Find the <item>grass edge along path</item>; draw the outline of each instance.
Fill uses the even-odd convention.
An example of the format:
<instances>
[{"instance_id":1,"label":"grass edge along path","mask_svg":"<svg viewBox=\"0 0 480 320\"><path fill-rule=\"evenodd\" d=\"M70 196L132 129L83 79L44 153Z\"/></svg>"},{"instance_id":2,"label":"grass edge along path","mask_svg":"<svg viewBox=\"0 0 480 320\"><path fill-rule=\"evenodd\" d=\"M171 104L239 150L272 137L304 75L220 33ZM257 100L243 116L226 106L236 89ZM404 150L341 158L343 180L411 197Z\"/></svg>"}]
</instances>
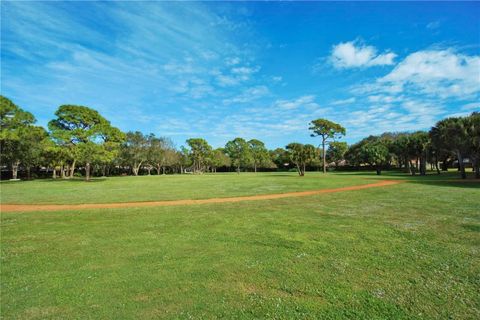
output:
<instances>
[{"instance_id":1,"label":"grass edge along path","mask_svg":"<svg viewBox=\"0 0 480 320\"><path fill-rule=\"evenodd\" d=\"M299 197L322 194L348 191L359 190L370 188L387 186L399 184L406 181L394 180L383 180L378 182L369 184L316 190L293 192L246 196L228 197L220 198L198 199L169 200L157 201L135 202L106 203L72 204L0 204L0 212L20 212L43 211L57 211L68 210L91 209L114 208L141 207L170 206L195 205L199 204L222 203L228 203L245 201L266 200L293 197Z\"/></svg>"}]
</instances>

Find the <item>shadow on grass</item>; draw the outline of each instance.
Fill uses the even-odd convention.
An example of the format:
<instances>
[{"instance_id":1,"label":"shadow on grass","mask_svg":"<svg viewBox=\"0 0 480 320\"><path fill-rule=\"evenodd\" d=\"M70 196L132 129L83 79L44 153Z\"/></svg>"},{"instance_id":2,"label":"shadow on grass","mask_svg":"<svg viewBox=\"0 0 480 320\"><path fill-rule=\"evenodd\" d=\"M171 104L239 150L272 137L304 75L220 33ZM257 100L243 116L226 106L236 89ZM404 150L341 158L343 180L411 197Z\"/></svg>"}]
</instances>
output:
<instances>
[{"instance_id":1,"label":"shadow on grass","mask_svg":"<svg viewBox=\"0 0 480 320\"><path fill-rule=\"evenodd\" d=\"M46 178L26 180L14 181L6 180L2 180L1 183L4 184L16 184L24 182L32 182L32 181L36 182L49 183L53 182L72 183L94 183L103 182L107 180L109 178L105 177L95 177L88 181L87 181L83 178L77 178L63 179L59 178L59 179Z\"/></svg>"},{"instance_id":2,"label":"shadow on grass","mask_svg":"<svg viewBox=\"0 0 480 320\"><path fill-rule=\"evenodd\" d=\"M480 232L480 225L476 224L463 224L462 227L467 230L474 232Z\"/></svg>"},{"instance_id":3,"label":"shadow on grass","mask_svg":"<svg viewBox=\"0 0 480 320\"><path fill-rule=\"evenodd\" d=\"M406 181L410 183L426 184L431 185L446 187L473 188L480 188L480 179L474 179L474 173L470 172L467 173L467 179L461 179L459 172L442 172L440 175L435 172L429 172L424 176L417 175L413 176L407 173L400 171L383 171L381 175L378 175L374 172L365 171L365 172L360 171L358 172L342 172L332 173L340 176L344 175L349 176L353 176L364 177L364 179L368 179L373 181L378 180L387 180L389 179Z\"/></svg>"}]
</instances>

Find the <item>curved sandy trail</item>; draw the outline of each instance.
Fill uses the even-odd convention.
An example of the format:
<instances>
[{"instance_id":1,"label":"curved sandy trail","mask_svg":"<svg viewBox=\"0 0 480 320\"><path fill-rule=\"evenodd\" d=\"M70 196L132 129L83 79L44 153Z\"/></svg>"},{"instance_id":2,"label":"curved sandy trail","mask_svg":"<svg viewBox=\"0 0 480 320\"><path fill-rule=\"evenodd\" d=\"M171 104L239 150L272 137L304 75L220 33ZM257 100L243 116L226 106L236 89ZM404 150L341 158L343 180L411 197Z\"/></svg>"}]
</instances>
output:
<instances>
[{"instance_id":1,"label":"curved sandy trail","mask_svg":"<svg viewBox=\"0 0 480 320\"><path fill-rule=\"evenodd\" d=\"M266 200L294 197L298 197L322 194L348 191L357 190L394 185L404 182L399 180L383 180L379 182L369 184L336 188L284 193L246 196L218 198L202 199L168 200L160 201L136 202L88 204L67 204L63 205L59 204L0 204L1 212L16 212L39 211L54 211L71 210L90 209L113 208L145 207L166 206L176 206L201 204L222 203L229 203L245 201Z\"/></svg>"}]
</instances>

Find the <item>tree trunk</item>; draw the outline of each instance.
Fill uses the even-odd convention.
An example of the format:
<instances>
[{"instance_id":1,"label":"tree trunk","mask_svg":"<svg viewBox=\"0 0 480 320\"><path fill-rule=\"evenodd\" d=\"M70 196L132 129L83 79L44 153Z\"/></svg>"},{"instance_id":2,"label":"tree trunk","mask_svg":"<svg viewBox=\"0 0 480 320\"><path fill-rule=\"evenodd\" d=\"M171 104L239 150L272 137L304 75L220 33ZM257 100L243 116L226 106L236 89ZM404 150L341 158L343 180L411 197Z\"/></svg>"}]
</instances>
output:
<instances>
[{"instance_id":1,"label":"tree trunk","mask_svg":"<svg viewBox=\"0 0 480 320\"><path fill-rule=\"evenodd\" d=\"M29 166L26 167L27 175L27 180L30 180L31 178L31 167Z\"/></svg>"},{"instance_id":2,"label":"tree trunk","mask_svg":"<svg viewBox=\"0 0 480 320\"><path fill-rule=\"evenodd\" d=\"M240 174L240 166L238 163L237 168L237 173Z\"/></svg>"},{"instance_id":3,"label":"tree trunk","mask_svg":"<svg viewBox=\"0 0 480 320\"><path fill-rule=\"evenodd\" d=\"M60 168L61 172L60 172L62 180L63 179L67 178L66 177L65 174L65 170L66 170L64 166L62 165Z\"/></svg>"},{"instance_id":4,"label":"tree trunk","mask_svg":"<svg viewBox=\"0 0 480 320\"><path fill-rule=\"evenodd\" d=\"M381 166L378 166L377 164L376 169L376 173L377 175L381 175Z\"/></svg>"},{"instance_id":5,"label":"tree trunk","mask_svg":"<svg viewBox=\"0 0 480 320\"><path fill-rule=\"evenodd\" d=\"M104 165L103 164L102 172L102 176L105 177L106 175L106 167L108 166Z\"/></svg>"},{"instance_id":6,"label":"tree trunk","mask_svg":"<svg viewBox=\"0 0 480 320\"><path fill-rule=\"evenodd\" d=\"M148 174L150 177L151 173L152 168L151 167L147 167Z\"/></svg>"},{"instance_id":7,"label":"tree trunk","mask_svg":"<svg viewBox=\"0 0 480 320\"><path fill-rule=\"evenodd\" d=\"M448 171L448 157L444 157L442 162L441 169L443 171Z\"/></svg>"},{"instance_id":8,"label":"tree trunk","mask_svg":"<svg viewBox=\"0 0 480 320\"><path fill-rule=\"evenodd\" d=\"M138 176L139 170L143 161L141 161L141 162L137 164L136 161L134 164L132 168L132 170L135 176Z\"/></svg>"},{"instance_id":9,"label":"tree trunk","mask_svg":"<svg viewBox=\"0 0 480 320\"><path fill-rule=\"evenodd\" d=\"M162 167L162 174L165 175L165 167Z\"/></svg>"},{"instance_id":10,"label":"tree trunk","mask_svg":"<svg viewBox=\"0 0 480 320\"><path fill-rule=\"evenodd\" d=\"M254 172L257 173L257 166L255 162L254 165Z\"/></svg>"},{"instance_id":11,"label":"tree trunk","mask_svg":"<svg viewBox=\"0 0 480 320\"><path fill-rule=\"evenodd\" d=\"M87 162L85 166L85 180L88 181L90 180L90 168L91 166L89 162Z\"/></svg>"},{"instance_id":12,"label":"tree trunk","mask_svg":"<svg viewBox=\"0 0 480 320\"><path fill-rule=\"evenodd\" d=\"M439 174L441 173L441 172L439 168L438 161L438 156L435 156L435 167L438 175Z\"/></svg>"},{"instance_id":13,"label":"tree trunk","mask_svg":"<svg viewBox=\"0 0 480 320\"><path fill-rule=\"evenodd\" d=\"M326 173L326 155L325 144L326 140L323 136L322 139L322 153L323 157L322 155L323 161L323 173Z\"/></svg>"},{"instance_id":14,"label":"tree trunk","mask_svg":"<svg viewBox=\"0 0 480 320\"><path fill-rule=\"evenodd\" d=\"M296 165L297 173L300 175L298 176L302 176L301 168L299 164L297 162Z\"/></svg>"},{"instance_id":15,"label":"tree trunk","mask_svg":"<svg viewBox=\"0 0 480 320\"><path fill-rule=\"evenodd\" d=\"M421 176L425 176L426 174L426 158L423 154L420 158L420 174Z\"/></svg>"},{"instance_id":16,"label":"tree trunk","mask_svg":"<svg viewBox=\"0 0 480 320\"><path fill-rule=\"evenodd\" d=\"M415 167L412 163L410 159L409 161L409 166L411 175L414 176L416 174Z\"/></svg>"},{"instance_id":17,"label":"tree trunk","mask_svg":"<svg viewBox=\"0 0 480 320\"><path fill-rule=\"evenodd\" d=\"M459 151L457 154L458 160L458 164L459 170L461 174L461 178L463 179L467 179L466 178L465 166L463 162L463 157L461 153Z\"/></svg>"},{"instance_id":18,"label":"tree trunk","mask_svg":"<svg viewBox=\"0 0 480 320\"><path fill-rule=\"evenodd\" d=\"M410 169L411 165L410 167L410 162L407 156L406 155L404 159L405 163L405 172L407 173L411 173Z\"/></svg>"},{"instance_id":19,"label":"tree trunk","mask_svg":"<svg viewBox=\"0 0 480 320\"><path fill-rule=\"evenodd\" d=\"M54 166L53 165L52 175L52 179L56 179L57 177L56 171L56 167Z\"/></svg>"},{"instance_id":20,"label":"tree trunk","mask_svg":"<svg viewBox=\"0 0 480 320\"><path fill-rule=\"evenodd\" d=\"M480 159L476 158L478 159L474 159L473 168L474 166L475 173L475 177L476 179L480 179Z\"/></svg>"},{"instance_id":21,"label":"tree trunk","mask_svg":"<svg viewBox=\"0 0 480 320\"><path fill-rule=\"evenodd\" d=\"M70 168L70 175L69 173L70 178L73 178L74 177L74 173L76 162L76 161L75 159L72 163L71 167Z\"/></svg>"},{"instance_id":22,"label":"tree trunk","mask_svg":"<svg viewBox=\"0 0 480 320\"><path fill-rule=\"evenodd\" d=\"M18 169L20 162L18 161L14 161L16 162L12 163L12 179L17 179L18 173Z\"/></svg>"},{"instance_id":23,"label":"tree trunk","mask_svg":"<svg viewBox=\"0 0 480 320\"><path fill-rule=\"evenodd\" d=\"M157 165L156 167L157 175L160 175L161 173L161 167Z\"/></svg>"},{"instance_id":24,"label":"tree trunk","mask_svg":"<svg viewBox=\"0 0 480 320\"><path fill-rule=\"evenodd\" d=\"M180 174L183 174L183 165L180 165Z\"/></svg>"}]
</instances>

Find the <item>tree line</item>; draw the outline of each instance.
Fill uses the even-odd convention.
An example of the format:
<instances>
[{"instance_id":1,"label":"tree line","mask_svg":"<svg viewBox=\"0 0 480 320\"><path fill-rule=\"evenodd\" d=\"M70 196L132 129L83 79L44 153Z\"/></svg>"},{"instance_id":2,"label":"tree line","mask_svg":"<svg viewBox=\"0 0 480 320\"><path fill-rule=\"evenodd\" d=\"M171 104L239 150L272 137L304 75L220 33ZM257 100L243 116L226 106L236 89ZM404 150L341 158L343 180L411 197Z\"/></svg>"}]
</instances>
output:
<instances>
[{"instance_id":1,"label":"tree line","mask_svg":"<svg viewBox=\"0 0 480 320\"><path fill-rule=\"evenodd\" d=\"M48 131L36 124L35 116L16 105L6 97L0 96L0 149L2 169L9 170L11 179L17 179L19 170L29 179L32 171L49 172L53 178L70 178L81 175L88 181L93 174L100 176L134 174L198 173L215 172L219 169L240 171L277 170L296 170L301 177L308 170L321 169L326 172L328 167L346 166L350 168L374 167L379 175L385 168L400 168L412 174L426 175L427 163L438 172L452 166L453 162L457 161L462 177L466 177L464 159L470 159L478 177L480 133L479 114L475 113L467 117L448 118L440 121L428 132L420 131L412 133L385 133L379 136L370 136L350 146L338 140L346 134L345 127L325 119L313 120L310 125L311 136L320 138L318 148L311 144L291 143L284 148L268 150L263 142L257 139L246 140L239 137L227 142L223 148L212 148L204 138L193 138L186 140L186 145L177 148L169 138L146 134L138 131L125 133L115 127L97 111L85 106L61 105L55 113L55 118L48 123Z\"/></svg>"},{"instance_id":2,"label":"tree line","mask_svg":"<svg viewBox=\"0 0 480 320\"><path fill-rule=\"evenodd\" d=\"M345 151L344 158L351 164L358 166L366 163L375 168L380 175L382 168L397 167L413 175L426 175L427 169L427 164L430 164L430 170L435 170L439 175L442 171L446 171L456 162L461 178L466 178L466 163L471 164L476 178L480 178L480 113L474 111L471 115L463 117L450 117L439 121L428 131L418 131L411 133L392 133L388 132L378 136L370 136L352 145Z\"/></svg>"}]
</instances>

